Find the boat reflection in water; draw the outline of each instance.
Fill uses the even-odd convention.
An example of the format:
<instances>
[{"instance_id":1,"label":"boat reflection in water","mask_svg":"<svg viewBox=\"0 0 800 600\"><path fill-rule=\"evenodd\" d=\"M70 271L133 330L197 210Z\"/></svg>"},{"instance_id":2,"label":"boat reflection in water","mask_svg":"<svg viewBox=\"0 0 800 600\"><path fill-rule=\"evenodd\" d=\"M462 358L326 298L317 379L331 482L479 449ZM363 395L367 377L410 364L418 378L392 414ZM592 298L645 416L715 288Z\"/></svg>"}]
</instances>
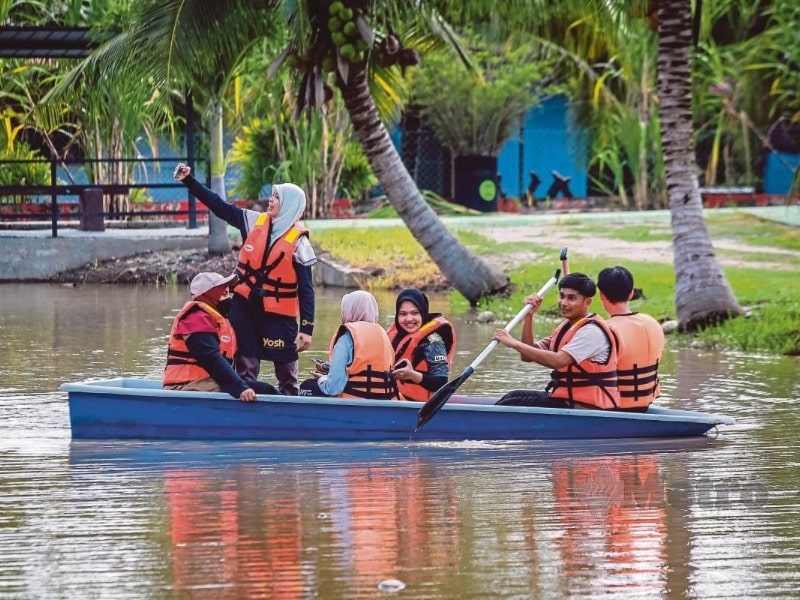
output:
<instances>
[{"instance_id":1,"label":"boat reflection in water","mask_svg":"<svg viewBox=\"0 0 800 600\"><path fill-rule=\"evenodd\" d=\"M164 488L168 509L169 554L174 579L172 589L182 591L237 588L267 591L271 597L299 597L302 590L302 579L299 572L301 553L300 513L297 496L288 489L277 490L268 500L259 496L259 487L249 483L258 481L258 467L252 464L239 466L230 472L167 470L164 474Z\"/></svg>"},{"instance_id":2,"label":"boat reflection in water","mask_svg":"<svg viewBox=\"0 0 800 600\"><path fill-rule=\"evenodd\" d=\"M567 583L579 575L601 578L606 586L642 592L642 588L655 592L659 590L666 564L666 540L667 530L665 493L659 470L659 456L653 455L609 456L560 460L553 463L553 499L562 533L557 539Z\"/></svg>"},{"instance_id":3,"label":"boat reflection in water","mask_svg":"<svg viewBox=\"0 0 800 600\"><path fill-rule=\"evenodd\" d=\"M455 486L451 480L438 478L427 461L412 459L402 465L392 464L315 465L272 469L255 462L242 461L231 468L191 469L167 467L163 475L167 510L168 550L173 575L172 590L181 591L236 588L239 595L276 598L327 597L351 597L368 591L375 592L380 581L397 577L399 571L423 573L425 569L445 569L455 554L458 535Z\"/></svg>"},{"instance_id":4,"label":"boat reflection in water","mask_svg":"<svg viewBox=\"0 0 800 600\"><path fill-rule=\"evenodd\" d=\"M382 581L399 579L412 597L516 597L520 594L559 590L560 598L623 589L641 597L661 597L665 594L667 559L666 488L660 472L660 461L716 446L718 441L709 438L677 441L658 441L618 443L618 452L609 444L558 446L552 443L318 444L72 441L69 459L75 479L87 472L94 481L103 470L127 477L126 486L137 505L134 512L151 511L158 518L148 519L144 537L161 540L164 586L179 594L207 594L211 597L326 598L375 597ZM114 530L130 535L136 524L114 523Z\"/></svg>"},{"instance_id":5,"label":"boat reflection in water","mask_svg":"<svg viewBox=\"0 0 800 600\"><path fill-rule=\"evenodd\" d=\"M411 585L420 584L419 575L425 568L444 569L455 555L458 536L458 520L455 482L452 476L443 478L435 473L435 466L427 461L413 460L399 468L380 466L355 466L326 475L324 487L331 509L330 518L332 531L336 534L336 543L341 549L339 569L350 574L358 589L374 589L377 582L390 577L399 577Z\"/></svg>"},{"instance_id":6,"label":"boat reflection in water","mask_svg":"<svg viewBox=\"0 0 800 600\"><path fill-rule=\"evenodd\" d=\"M405 570L442 566L452 554L457 536L454 519L449 529L429 530L427 518L436 518L436 512L453 508L426 501L424 486L414 466L390 472L380 467L356 467L332 470L318 478L320 498L308 497L298 482L299 472L269 474L268 484L255 464L235 468L223 481L218 472L169 470L165 472L165 487L169 516L170 557L173 565L175 591L220 587L257 591L273 598L302 598L326 589L332 594L342 593L341 584L358 589L374 589L378 582L396 573L401 564ZM330 565L316 555L320 544L329 545Z\"/></svg>"}]
</instances>

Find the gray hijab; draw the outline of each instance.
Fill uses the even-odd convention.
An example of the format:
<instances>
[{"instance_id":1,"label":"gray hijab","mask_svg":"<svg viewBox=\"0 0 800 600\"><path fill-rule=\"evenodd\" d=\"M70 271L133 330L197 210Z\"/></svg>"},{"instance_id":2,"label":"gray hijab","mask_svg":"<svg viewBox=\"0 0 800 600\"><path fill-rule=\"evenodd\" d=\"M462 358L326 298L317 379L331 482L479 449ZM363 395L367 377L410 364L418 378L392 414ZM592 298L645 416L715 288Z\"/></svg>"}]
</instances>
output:
<instances>
[{"instance_id":1,"label":"gray hijab","mask_svg":"<svg viewBox=\"0 0 800 600\"><path fill-rule=\"evenodd\" d=\"M271 246L293 226L301 217L306 207L306 197L304 191L297 185L290 183L285 183L272 186L277 190L280 201L280 208L278 216L273 221L269 244Z\"/></svg>"},{"instance_id":2,"label":"gray hijab","mask_svg":"<svg viewBox=\"0 0 800 600\"><path fill-rule=\"evenodd\" d=\"M378 323L379 311L377 301L371 293L363 290L357 290L346 294L342 297L341 306L342 322L347 323L357 321L365 321L374 323Z\"/></svg>"}]
</instances>

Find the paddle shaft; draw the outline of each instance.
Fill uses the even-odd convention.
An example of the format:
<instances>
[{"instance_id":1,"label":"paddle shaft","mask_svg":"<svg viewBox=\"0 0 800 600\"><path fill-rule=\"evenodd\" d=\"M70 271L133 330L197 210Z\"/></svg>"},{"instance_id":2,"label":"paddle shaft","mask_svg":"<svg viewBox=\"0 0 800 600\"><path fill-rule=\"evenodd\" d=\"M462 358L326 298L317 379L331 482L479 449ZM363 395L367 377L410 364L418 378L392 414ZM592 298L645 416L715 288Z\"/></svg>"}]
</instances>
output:
<instances>
[{"instance_id":1,"label":"paddle shaft","mask_svg":"<svg viewBox=\"0 0 800 600\"><path fill-rule=\"evenodd\" d=\"M494 349L499 344L499 340L493 340L473 361L468 368L473 370L479 366ZM529 313L532 308L531 304L526 304L509 323L504 328L505 332L509 332L520 323L525 316ZM541 297L557 282L559 276L555 275L536 293Z\"/></svg>"},{"instance_id":2,"label":"paddle shaft","mask_svg":"<svg viewBox=\"0 0 800 600\"><path fill-rule=\"evenodd\" d=\"M418 420L415 432L420 430L441 408L458 388L468 379L478 366L498 344L498 340L493 340L480 354L462 373L458 378L447 383L434 393L418 412ZM506 325L505 330L509 331L519 323L533 307L527 303L520 312ZM558 280L560 275L560 269L557 269L553 277L536 293L542 297Z\"/></svg>"}]
</instances>

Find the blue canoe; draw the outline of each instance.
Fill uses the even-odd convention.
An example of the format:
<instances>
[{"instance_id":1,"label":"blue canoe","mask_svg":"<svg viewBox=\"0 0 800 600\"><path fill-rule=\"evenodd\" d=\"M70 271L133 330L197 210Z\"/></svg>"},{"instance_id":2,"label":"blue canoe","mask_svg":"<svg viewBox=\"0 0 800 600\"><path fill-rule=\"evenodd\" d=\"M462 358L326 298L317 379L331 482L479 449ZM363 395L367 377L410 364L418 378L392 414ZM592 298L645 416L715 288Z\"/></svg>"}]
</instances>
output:
<instances>
[{"instance_id":1,"label":"blue canoe","mask_svg":"<svg viewBox=\"0 0 800 600\"><path fill-rule=\"evenodd\" d=\"M495 405L496 398L453 396L436 417L418 433L414 432L421 403L402 401L356 400L312 397L260 396L255 403L244 403L225 394L163 390L160 381L132 378L118 378L63 384L60 389L67 392L73 439L159 439L300 441L432 441L660 438L699 436L720 425L732 425L734 420L726 416L653 407L643 413L539 408Z\"/></svg>"}]
</instances>

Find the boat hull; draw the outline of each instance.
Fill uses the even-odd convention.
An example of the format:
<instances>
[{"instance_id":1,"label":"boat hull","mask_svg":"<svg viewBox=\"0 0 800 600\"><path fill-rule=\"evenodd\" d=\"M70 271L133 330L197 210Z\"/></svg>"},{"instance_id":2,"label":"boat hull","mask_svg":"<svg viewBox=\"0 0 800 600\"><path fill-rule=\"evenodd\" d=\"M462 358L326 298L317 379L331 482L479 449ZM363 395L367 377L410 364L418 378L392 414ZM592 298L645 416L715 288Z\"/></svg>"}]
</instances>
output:
<instances>
[{"instance_id":1,"label":"boat hull","mask_svg":"<svg viewBox=\"0 0 800 600\"><path fill-rule=\"evenodd\" d=\"M414 441L662 438L700 436L717 426L734 424L730 417L696 412L652 408L645 413L631 413L508 406L495 406L495 398L474 398L454 396L435 418L420 431L414 432L421 403L411 402L261 395L255 403L240 402L226 394L164 390L159 381L128 378L62 384L68 396L71 429L73 439L163 439L306 441Z\"/></svg>"}]
</instances>

